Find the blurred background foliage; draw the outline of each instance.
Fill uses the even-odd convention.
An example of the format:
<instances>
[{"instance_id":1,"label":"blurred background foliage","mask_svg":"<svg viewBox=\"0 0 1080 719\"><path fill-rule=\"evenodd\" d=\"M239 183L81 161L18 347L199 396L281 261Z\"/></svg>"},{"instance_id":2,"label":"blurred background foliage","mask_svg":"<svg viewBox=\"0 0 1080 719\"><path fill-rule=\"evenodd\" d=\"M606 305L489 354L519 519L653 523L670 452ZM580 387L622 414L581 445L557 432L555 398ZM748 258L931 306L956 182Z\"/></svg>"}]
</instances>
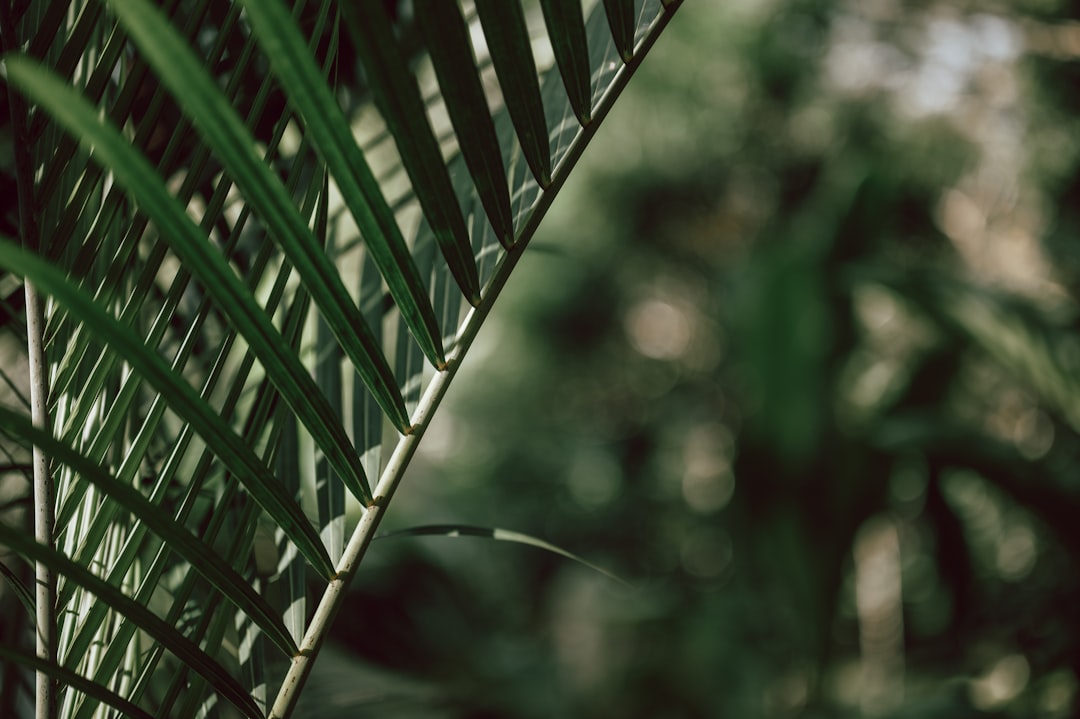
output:
<instances>
[{"instance_id":1,"label":"blurred background foliage","mask_svg":"<svg viewBox=\"0 0 1080 719\"><path fill-rule=\"evenodd\" d=\"M631 589L558 557L520 546L465 539L396 537L375 544L335 629L334 657L317 672L301 714L316 717L364 704L376 716L521 717L1072 717L1080 710L1080 542L1073 526L1080 511L1080 244L1080 25L1075 4L1054 0L977 3L930 1L696 0L685 4L585 156L476 346L399 495L388 529L447 522L503 527L540 536L617 572Z\"/></svg>"}]
</instances>

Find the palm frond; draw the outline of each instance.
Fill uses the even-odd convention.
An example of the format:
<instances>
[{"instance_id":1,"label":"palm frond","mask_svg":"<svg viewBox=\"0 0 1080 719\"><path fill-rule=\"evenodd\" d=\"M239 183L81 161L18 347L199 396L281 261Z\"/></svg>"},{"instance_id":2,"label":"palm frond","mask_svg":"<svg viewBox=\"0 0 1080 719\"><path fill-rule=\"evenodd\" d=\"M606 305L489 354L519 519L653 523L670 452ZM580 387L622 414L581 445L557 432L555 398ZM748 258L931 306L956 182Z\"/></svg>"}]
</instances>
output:
<instances>
[{"instance_id":1,"label":"palm frond","mask_svg":"<svg viewBox=\"0 0 1080 719\"><path fill-rule=\"evenodd\" d=\"M20 403L22 379L5 375L15 401L0 411L3 451L15 458L27 443L47 453L57 475L57 535L52 547L0 526L0 544L59 572L59 660L53 664L4 647L4 656L64 682L59 705L64 716L91 717L104 703L131 715L196 716L228 701L246 716L289 716L348 585L422 436L489 311L587 142L678 3L643 2L541 2L542 14L528 14L519 2L414 3L412 13L392 21L379 2L173 0L156 7L145 0L110 0L106 3L34 0L15 21L4 64L8 79L32 104L22 111L34 173L18 187L38 226L39 252L0 239L0 270L6 298L24 276L49 297L45 331L51 433L33 426ZM554 52L554 65L531 51L547 34ZM10 311L6 332L28 331ZM364 77L354 77L351 51L356 53Z\"/></svg>"}]
</instances>

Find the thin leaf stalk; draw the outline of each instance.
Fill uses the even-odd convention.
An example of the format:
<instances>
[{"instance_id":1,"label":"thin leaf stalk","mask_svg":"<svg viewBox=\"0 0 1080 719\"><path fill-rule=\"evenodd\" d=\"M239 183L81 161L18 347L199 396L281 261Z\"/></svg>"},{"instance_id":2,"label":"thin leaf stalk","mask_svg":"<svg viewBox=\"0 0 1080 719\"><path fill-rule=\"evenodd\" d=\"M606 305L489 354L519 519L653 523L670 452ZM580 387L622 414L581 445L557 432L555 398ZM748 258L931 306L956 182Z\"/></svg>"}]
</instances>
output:
<instances>
[{"instance_id":1,"label":"thin leaf stalk","mask_svg":"<svg viewBox=\"0 0 1080 719\"><path fill-rule=\"evenodd\" d=\"M422 397L413 416L413 431L400 439L374 490L374 504L366 510L353 532L337 567L337 572L327 587L315 611L299 649L299 653L294 657L268 719L285 719L291 715L321 645L348 590L348 586L360 563L422 437L460 365L462 358L473 340L511 269L516 263L527 243L520 240L505 257L502 266L488 289L480 306L470 310L464 322L464 329L457 343L448 356L446 369L435 376Z\"/></svg>"},{"instance_id":2,"label":"thin leaf stalk","mask_svg":"<svg viewBox=\"0 0 1080 719\"><path fill-rule=\"evenodd\" d=\"M31 411L33 425L48 430L47 397L47 372L43 348L44 311L42 299L30 282L25 283ZM44 661L56 663L56 578L52 569L45 562L35 563L37 656ZM39 448L34 447L32 458L34 481L34 528L36 541L53 547L54 521L54 487L47 457ZM56 682L42 670L36 673L36 719L56 719Z\"/></svg>"},{"instance_id":3,"label":"thin leaf stalk","mask_svg":"<svg viewBox=\"0 0 1080 719\"><path fill-rule=\"evenodd\" d=\"M29 140L28 111L24 100L9 84L8 96L15 150L16 179L21 241L28 250L39 251L40 240L34 205L33 146ZM35 426L48 430L48 379L44 348L45 338L45 317L44 300L31 282L24 282L29 389L32 421ZM44 562L35 562L36 656L43 661L55 664L57 655L56 578L52 569ZM55 490L47 456L35 446L32 451L34 519L35 539L49 547L53 547ZM54 719L57 715L57 683L48 673L39 669L35 674L35 715L37 719ZM5 52L20 46L9 3L0 3L0 38Z\"/></svg>"}]
</instances>

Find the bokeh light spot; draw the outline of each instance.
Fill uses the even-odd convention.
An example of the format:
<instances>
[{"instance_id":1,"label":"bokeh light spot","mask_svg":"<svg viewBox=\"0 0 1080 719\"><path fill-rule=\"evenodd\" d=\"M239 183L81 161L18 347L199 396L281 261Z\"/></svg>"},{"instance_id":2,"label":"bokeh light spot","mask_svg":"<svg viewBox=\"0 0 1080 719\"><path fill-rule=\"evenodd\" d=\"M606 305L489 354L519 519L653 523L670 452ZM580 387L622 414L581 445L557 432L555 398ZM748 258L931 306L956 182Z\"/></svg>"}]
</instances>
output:
<instances>
[{"instance_id":1,"label":"bokeh light spot","mask_svg":"<svg viewBox=\"0 0 1080 719\"><path fill-rule=\"evenodd\" d=\"M625 319L625 327L632 345L641 355L658 360L675 360L684 356L689 348L693 333L692 323L686 312L673 304L657 298L650 298L633 305L627 313Z\"/></svg>"},{"instance_id":2,"label":"bokeh light spot","mask_svg":"<svg viewBox=\"0 0 1080 719\"><path fill-rule=\"evenodd\" d=\"M1038 549L1036 538L1031 528L1025 525L1013 525L1005 534L997 547L996 566L1003 578L1014 581L1022 579L1028 574L1035 565Z\"/></svg>"},{"instance_id":3,"label":"bokeh light spot","mask_svg":"<svg viewBox=\"0 0 1080 719\"><path fill-rule=\"evenodd\" d=\"M1011 654L999 659L982 675L971 682L969 694L972 702L977 708L985 711L994 709L1007 703L1020 694L1027 685L1030 674L1029 664L1023 656L1018 654Z\"/></svg>"}]
</instances>

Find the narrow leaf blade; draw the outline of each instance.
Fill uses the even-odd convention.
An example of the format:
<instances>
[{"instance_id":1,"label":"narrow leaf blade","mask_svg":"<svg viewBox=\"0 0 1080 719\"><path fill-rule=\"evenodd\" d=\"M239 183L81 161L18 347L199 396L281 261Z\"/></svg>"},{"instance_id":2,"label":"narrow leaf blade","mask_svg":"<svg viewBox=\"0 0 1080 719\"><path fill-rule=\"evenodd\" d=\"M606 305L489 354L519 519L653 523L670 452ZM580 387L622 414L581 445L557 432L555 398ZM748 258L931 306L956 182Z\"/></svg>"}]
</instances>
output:
<instances>
[{"instance_id":1,"label":"narrow leaf blade","mask_svg":"<svg viewBox=\"0 0 1080 719\"><path fill-rule=\"evenodd\" d=\"M541 5L555 57L570 102L581 125L586 126L591 121L591 75L583 12L580 0L541 0Z\"/></svg>"},{"instance_id":2,"label":"narrow leaf blade","mask_svg":"<svg viewBox=\"0 0 1080 719\"><path fill-rule=\"evenodd\" d=\"M532 53L524 15L520 3L503 0L476 0L476 6L500 86L524 156L538 184L545 189L550 185L552 171L547 126L539 87L537 70Z\"/></svg>"},{"instance_id":3,"label":"narrow leaf blade","mask_svg":"<svg viewBox=\"0 0 1080 719\"><path fill-rule=\"evenodd\" d=\"M427 46L460 147L487 215L501 243L508 248L513 244L513 225L505 167L484 92L480 82L467 28L457 3L443 0L424 0L416 3L416 19Z\"/></svg>"},{"instance_id":4,"label":"narrow leaf blade","mask_svg":"<svg viewBox=\"0 0 1080 719\"><path fill-rule=\"evenodd\" d=\"M629 62L633 59L635 25L634 8L634 0L604 0L604 5L613 39L620 55L624 62Z\"/></svg>"},{"instance_id":5,"label":"narrow leaf blade","mask_svg":"<svg viewBox=\"0 0 1080 719\"><path fill-rule=\"evenodd\" d=\"M535 547L571 560L603 575L625 586L630 586L628 582L614 574L565 549L534 536L505 529L452 524L440 524L438 525L425 525L397 530L379 535L377 539L406 536L430 536L461 537L466 536L515 543Z\"/></svg>"},{"instance_id":6,"label":"narrow leaf blade","mask_svg":"<svg viewBox=\"0 0 1080 719\"><path fill-rule=\"evenodd\" d=\"M0 562L0 574L7 580L9 588L16 596L28 613L28 616L35 617L36 600L33 593L30 590L21 580L15 572L2 562Z\"/></svg>"}]
</instances>

